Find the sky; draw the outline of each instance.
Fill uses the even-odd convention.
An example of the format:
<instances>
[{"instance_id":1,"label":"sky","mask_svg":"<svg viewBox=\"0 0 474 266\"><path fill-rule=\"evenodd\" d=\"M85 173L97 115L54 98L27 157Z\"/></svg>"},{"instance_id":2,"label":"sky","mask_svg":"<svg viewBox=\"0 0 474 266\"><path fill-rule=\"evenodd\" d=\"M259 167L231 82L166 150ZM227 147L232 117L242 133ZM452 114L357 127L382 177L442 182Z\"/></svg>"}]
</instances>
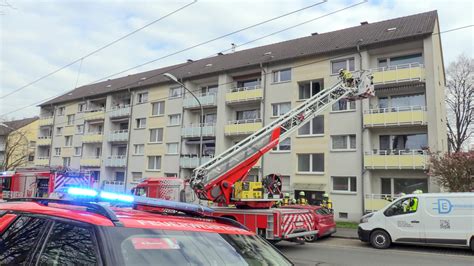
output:
<instances>
[{"instance_id":1,"label":"sky","mask_svg":"<svg viewBox=\"0 0 474 266\"><path fill-rule=\"evenodd\" d=\"M65 93L79 86L85 85L118 72L211 39L325 0L229 0L225 1L211 0L155 0L47 0L0 0L0 120L15 119L39 115L39 108L33 104ZM315 32L321 33L359 25L363 21L374 22L438 9L441 31L474 24L474 1L470 0L399 0L395 1L369 0L367 2L351 8L237 48L241 50L310 35ZM297 13L166 58L153 63L121 74L117 77L184 62L188 59L200 59L230 48L232 42L238 45L359 2L364 0L329 0L321 4ZM441 34L446 68L461 52L474 58L474 27ZM177 9L191 3L188 7L114 44L107 48L7 97L2 96L15 90L86 55L95 50ZM6 115L9 112L30 105L34 106Z\"/></svg>"}]
</instances>

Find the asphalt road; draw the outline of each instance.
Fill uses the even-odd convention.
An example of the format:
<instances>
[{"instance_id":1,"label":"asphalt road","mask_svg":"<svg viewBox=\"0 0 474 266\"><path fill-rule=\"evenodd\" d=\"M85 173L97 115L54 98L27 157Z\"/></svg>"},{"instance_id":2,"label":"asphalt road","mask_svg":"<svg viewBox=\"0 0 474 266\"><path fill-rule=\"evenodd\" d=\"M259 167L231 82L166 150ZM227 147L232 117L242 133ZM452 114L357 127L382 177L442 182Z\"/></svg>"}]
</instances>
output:
<instances>
[{"instance_id":1,"label":"asphalt road","mask_svg":"<svg viewBox=\"0 0 474 266\"><path fill-rule=\"evenodd\" d=\"M378 250L373 248L369 245L358 240L351 239L331 238L322 239L314 243L309 243L302 245L286 242L281 242L276 245L295 265L316 265L320 266L331 265L431 265L429 266L438 265L448 266L461 265L474 265L474 254L469 250L449 248L421 247L402 245L394 245L390 249L382 250Z\"/></svg>"}]
</instances>

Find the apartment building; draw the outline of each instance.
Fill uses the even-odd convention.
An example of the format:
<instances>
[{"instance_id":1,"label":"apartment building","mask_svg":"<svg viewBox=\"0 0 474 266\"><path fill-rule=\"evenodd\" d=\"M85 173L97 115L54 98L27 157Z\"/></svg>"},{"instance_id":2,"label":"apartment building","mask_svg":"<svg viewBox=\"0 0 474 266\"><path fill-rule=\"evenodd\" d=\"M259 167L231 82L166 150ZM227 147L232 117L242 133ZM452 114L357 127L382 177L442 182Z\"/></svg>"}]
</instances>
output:
<instances>
[{"instance_id":1,"label":"apartment building","mask_svg":"<svg viewBox=\"0 0 474 266\"><path fill-rule=\"evenodd\" d=\"M0 123L0 169L3 171L7 170L10 171L18 167L27 167L34 166L35 160L35 156L36 142L38 130L38 117L34 117L30 118L27 118L5 122Z\"/></svg>"},{"instance_id":2,"label":"apartment building","mask_svg":"<svg viewBox=\"0 0 474 266\"><path fill-rule=\"evenodd\" d=\"M364 22L354 27L321 34L314 33L310 36L194 61L84 86L41 105L40 134L37 151L37 165L60 165L91 171L95 177L98 185L123 184L129 189L143 177L177 176L181 178L188 178L195 167L235 144L316 93L335 84L339 69L344 68L354 71L367 70L373 71L376 97L355 102L341 101L299 129L296 134L283 141L263 158L249 173L249 178L255 180L272 173L279 173L283 179L283 189L296 195L304 190L310 203L316 203L328 192L334 203L336 218L355 220L366 210L380 203L381 194L393 195L418 189L431 192L440 190L425 173L428 148L433 151L447 151L444 98L444 69L440 37L438 19L436 10L424 13L373 23ZM196 94L204 110L202 129L203 141L203 154L199 160L200 106L191 95L161 75L167 71L182 80L186 87Z\"/></svg>"}]
</instances>

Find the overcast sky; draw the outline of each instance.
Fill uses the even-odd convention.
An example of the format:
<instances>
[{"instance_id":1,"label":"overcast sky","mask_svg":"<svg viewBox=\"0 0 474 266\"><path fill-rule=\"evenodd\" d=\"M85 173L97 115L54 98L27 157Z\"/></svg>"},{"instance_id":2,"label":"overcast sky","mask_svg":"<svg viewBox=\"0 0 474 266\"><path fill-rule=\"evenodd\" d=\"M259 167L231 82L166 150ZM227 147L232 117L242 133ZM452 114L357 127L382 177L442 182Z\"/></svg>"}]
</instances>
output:
<instances>
[{"instance_id":1,"label":"overcast sky","mask_svg":"<svg viewBox=\"0 0 474 266\"><path fill-rule=\"evenodd\" d=\"M42 1L0 0L1 40L0 81L0 96L15 90L42 76L51 72L126 34L131 32L192 1L151 0L127 1L104 0L72 1L56 0ZM82 66L79 62L19 92L0 100L0 115L71 90L77 85L84 85L109 75L207 40L321 1L285 0L262 1L252 0L200 0L181 11L82 61ZM362 21L374 22L438 9L441 31L474 24L474 5L472 0L429 1L424 0L377 1L370 0L366 3L352 8L238 48L240 50L309 35L314 32L321 33L358 25ZM121 75L130 74L183 62L187 59L199 59L229 48L231 43L240 44L358 2L357 0L328 0L327 2L290 16L225 38L131 71ZM474 57L474 27L442 34L442 42L446 66L462 53ZM9 119L38 115L39 110L36 106L8 115Z\"/></svg>"}]
</instances>

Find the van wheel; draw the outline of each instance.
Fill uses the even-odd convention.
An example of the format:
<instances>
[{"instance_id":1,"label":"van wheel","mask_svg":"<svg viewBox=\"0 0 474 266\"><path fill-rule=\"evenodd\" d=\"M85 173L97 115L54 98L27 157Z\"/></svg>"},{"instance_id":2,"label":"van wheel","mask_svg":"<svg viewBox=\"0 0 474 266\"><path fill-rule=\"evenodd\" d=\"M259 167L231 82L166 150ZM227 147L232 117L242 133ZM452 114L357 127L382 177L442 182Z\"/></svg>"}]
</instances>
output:
<instances>
[{"instance_id":1,"label":"van wheel","mask_svg":"<svg viewBox=\"0 0 474 266\"><path fill-rule=\"evenodd\" d=\"M373 247L377 249L385 249L391 246L391 240L389 235L384 231L380 230L375 230L377 231L372 232L370 236L370 242Z\"/></svg>"},{"instance_id":2,"label":"van wheel","mask_svg":"<svg viewBox=\"0 0 474 266\"><path fill-rule=\"evenodd\" d=\"M470 247L473 253L474 253L474 237L472 237L470 241Z\"/></svg>"},{"instance_id":3,"label":"van wheel","mask_svg":"<svg viewBox=\"0 0 474 266\"><path fill-rule=\"evenodd\" d=\"M308 242L315 242L317 240L317 236L314 234L312 235L308 235L304 236L305 241Z\"/></svg>"}]
</instances>

